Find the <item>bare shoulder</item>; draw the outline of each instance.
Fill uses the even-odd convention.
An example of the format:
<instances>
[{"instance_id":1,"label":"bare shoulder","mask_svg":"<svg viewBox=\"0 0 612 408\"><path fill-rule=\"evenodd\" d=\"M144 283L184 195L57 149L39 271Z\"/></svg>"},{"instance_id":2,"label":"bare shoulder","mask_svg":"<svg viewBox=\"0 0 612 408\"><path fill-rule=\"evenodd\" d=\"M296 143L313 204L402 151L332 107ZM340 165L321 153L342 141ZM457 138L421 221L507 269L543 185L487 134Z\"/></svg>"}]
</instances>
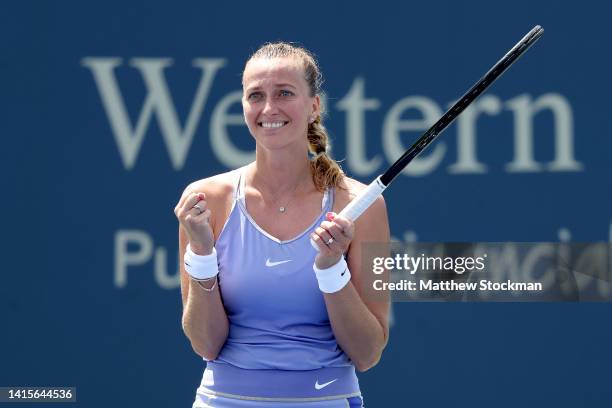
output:
<instances>
[{"instance_id":1,"label":"bare shoulder","mask_svg":"<svg viewBox=\"0 0 612 408\"><path fill-rule=\"evenodd\" d=\"M223 201L232 195L238 175L238 170L234 170L206 178L194 181L187 186L183 192L183 196L186 196L192 193L204 193L207 197L207 201L213 202L217 200Z\"/></svg>"},{"instance_id":2,"label":"bare shoulder","mask_svg":"<svg viewBox=\"0 0 612 408\"><path fill-rule=\"evenodd\" d=\"M358 194L367 187L367 185L349 177L344 176L341 185L336 190L336 201L334 206L335 212L340 212ZM363 215L358 220L358 222L363 219L387 217L386 205L382 194Z\"/></svg>"},{"instance_id":3,"label":"bare shoulder","mask_svg":"<svg viewBox=\"0 0 612 408\"><path fill-rule=\"evenodd\" d=\"M336 190L337 201L342 204L342 208L349 202L362 190L368 186L352 178L345 176L342 180L341 184Z\"/></svg>"}]
</instances>

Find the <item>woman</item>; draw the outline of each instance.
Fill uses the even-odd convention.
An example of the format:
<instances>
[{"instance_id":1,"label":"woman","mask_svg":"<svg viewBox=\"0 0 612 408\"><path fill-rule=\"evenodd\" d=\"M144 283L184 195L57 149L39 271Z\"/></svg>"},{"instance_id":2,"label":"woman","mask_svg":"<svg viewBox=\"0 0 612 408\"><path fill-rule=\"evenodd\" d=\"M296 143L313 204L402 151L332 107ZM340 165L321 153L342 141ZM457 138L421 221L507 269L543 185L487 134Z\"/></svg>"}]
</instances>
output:
<instances>
[{"instance_id":1,"label":"woman","mask_svg":"<svg viewBox=\"0 0 612 408\"><path fill-rule=\"evenodd\" d=\"M337 163L327 156L328 137L322 124L321 87L322 78L316 61L307 50L285 43L264 44L247 62L243 74L243 106L245 121L256 142L256 160L243 168L192 183L187 187L175 209L180 224L179 237L180 257L185 260L181 270L184 330L196 353L208 362L193 407L361 407L362 401L355 370L365 371L377 363L387 342L389 303L369 300L362 296L361 284L367 269L361 267L361 242L389 242L389 230L385 205L382 197L355 222L336 215L364 185L344 176ZM310 245L310 238L317 244L318 252Z\"/></svg>"}]
</instances>

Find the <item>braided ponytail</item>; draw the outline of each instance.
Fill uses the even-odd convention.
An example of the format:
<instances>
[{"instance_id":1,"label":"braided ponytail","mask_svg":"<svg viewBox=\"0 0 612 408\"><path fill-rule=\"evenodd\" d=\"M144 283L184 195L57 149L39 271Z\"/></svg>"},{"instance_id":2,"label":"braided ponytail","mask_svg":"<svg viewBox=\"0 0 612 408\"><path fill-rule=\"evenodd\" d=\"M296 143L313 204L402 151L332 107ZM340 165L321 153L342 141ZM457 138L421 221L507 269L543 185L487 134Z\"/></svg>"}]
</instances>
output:
<instances>
[{"instance_id":1,"label":"braided ponytail","mask_svg":"<svg viewBox=\"0 0 612 408\"><path fill-rule=\"evenodd\" d=\"M344 176L344 174L337 162L328 155L329 144L327 131L323 125L319 115L313 123L309 125L307 134L309 145L309 151L315 155L310 161L310 166L314 184L319 191L323 191L328 187L338 187Z\"/></svg>"},{"instance_id":2,"label":"braided ponytail","mask_svg":"<svg viewBox=\"0 0 612 408\"><path fill-rule=\"evenodd\" d=\"M344 175L338 163L328 155L329 145L329 137L321 118L325 109L321 105L321 114L308 126L307 135L309 146L309 151L315 156L309 160L314 184L318 191L323 191L329 187L339 187ZM320 69L313 54L304 48L285 42L277 42L275 43L267 43L260 47L247 61L258 58L282 58L291 57L296 58L303 63L305 79L310 89L310 96L322 95L321 87L323 79Z\"/></svg>"}]
</instances>

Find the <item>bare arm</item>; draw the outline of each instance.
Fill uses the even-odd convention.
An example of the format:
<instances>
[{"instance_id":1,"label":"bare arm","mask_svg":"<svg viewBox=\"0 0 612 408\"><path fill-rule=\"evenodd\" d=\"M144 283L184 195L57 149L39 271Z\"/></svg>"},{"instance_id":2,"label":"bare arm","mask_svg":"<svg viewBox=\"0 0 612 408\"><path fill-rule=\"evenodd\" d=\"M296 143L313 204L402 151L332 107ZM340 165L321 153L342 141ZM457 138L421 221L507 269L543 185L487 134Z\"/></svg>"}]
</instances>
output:
<instances>
[{"instance_id":1,"label":"bare arm","mask_svg":"<svg viewBox=\"0 0 612 408\"><path fill-rule=\"evenodd\" d=\"M359 219L353 235L353 226L351 222L345 219L337 218L331 223L323 223L332 234L337 237L338 246L334 247L335 243L326 249L322 240L317 240L322 250L317 260L319 267L327 267L337 261L343 252L343 242L335 229L339 226L348 233L348 241L344 244L350 245L347 255L347 261L351 276L351 281L343 288L337 292L329 294L324 292L324 297L333 331L339 345L353 362L359 371L365 371L377 364L387 343L389 331L388 327L389 301L388 295L375 301L364 296L362 285L365 273L371 273L362 263L362 242L389 242L389 229L386 208L381 196ZM323 235L323 241L327 240L329 236ZM332 223L339 224L335 227L330 227Z\"/></svg>"},{"instance_id":2,"label":"bare arm","mask_svg":"<svg viewBox=\"0 0 612 408\"><path fill-rule=\"evenodd\" d=\"M229 325L216 280L204 282L195 282L184 269L183 258L187 245L190 241L192 249L197 255L207 255L211 253L214 241L210 217L212 212L206 200L206 194L193 192L199 190L193 186L188 187L175 208L175 212L180 222L179 233L179 243L181 290L183 305L182 327L194 350L197 354L208 360L215 359L224 344L228 334ZM192 208L196 203L203 209L204 213L198 214L199 210Z\"/></svg>"}]
</instances>

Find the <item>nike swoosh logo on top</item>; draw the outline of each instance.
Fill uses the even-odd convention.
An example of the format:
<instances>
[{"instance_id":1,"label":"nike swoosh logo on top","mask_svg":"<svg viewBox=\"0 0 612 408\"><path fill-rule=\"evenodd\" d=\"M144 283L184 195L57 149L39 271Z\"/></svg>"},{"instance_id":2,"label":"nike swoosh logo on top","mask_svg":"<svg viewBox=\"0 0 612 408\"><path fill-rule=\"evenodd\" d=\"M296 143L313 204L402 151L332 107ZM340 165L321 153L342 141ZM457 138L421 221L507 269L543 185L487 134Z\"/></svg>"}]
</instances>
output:
<instances>
[{"instance_id":1,"label":"nike swoosh logo on top","mask_svg":"<svg viewBox=\"0 0 612 408\"><path fill-rule=\"evenodd\" d=\"M334 379L330 381L322 384L319 384L318 381L318 379L315 384L315 389L318 390L322 389L326 387L332 383L338 380L336 379Z\"/></svg>"},{"instance_id":2,"label":"nike swoosh logo on top","mask_svg":"<svg viewBox=\"0 0 612 408\"><path fill-rule=\"evenodd\" d=\"M266 261L265 265L268 267L271 267L283 264L289 262L293 261L292 260L276 261L272 261L268 258Z\"/></svg>"}]
</instances>

